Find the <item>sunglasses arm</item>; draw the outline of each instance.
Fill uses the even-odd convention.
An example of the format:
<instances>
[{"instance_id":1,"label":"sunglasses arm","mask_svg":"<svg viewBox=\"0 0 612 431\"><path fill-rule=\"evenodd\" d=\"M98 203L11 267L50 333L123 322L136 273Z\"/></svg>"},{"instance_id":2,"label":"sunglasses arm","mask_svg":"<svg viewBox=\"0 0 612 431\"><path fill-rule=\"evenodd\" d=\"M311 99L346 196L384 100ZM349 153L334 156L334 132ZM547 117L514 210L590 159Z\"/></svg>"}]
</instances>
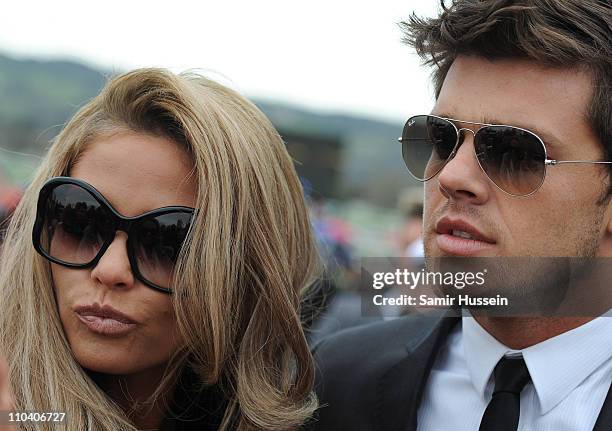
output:
<instances>
[{"instance_id":1,"label":"sunglasses arm","mask_svg":"<svg viewBox=\"0 0 612 431\"><path fill-rule=\"evenodd\" d=\"M562 161L551 159L546 159L545 162L546 165L553 165L569 163L575 163L596 164L612 164L612 161L594 161L574 160L570 160Z\"/></svg>"}]
</instances>

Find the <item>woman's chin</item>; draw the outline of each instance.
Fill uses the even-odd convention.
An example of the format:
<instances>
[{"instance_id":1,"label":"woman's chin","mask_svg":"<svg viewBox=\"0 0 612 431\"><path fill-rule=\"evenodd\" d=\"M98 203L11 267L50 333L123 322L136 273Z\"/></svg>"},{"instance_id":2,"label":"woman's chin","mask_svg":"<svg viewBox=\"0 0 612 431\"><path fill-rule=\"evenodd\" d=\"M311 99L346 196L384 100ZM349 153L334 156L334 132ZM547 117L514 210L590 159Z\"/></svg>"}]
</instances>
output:
<instances>
[{"instance_id":1,"label":"woman's chin","mask_svg":"<svg viewBox=\"0 0 612 431\"><path fill-rule=\"evenodd\" d=\"M131 357L126 352L122 355L111 351L105 352L101 352L96 349L88 349L78 348L73 350L74 357L77 363L82 367L93 372L114 375L128 375L138 373L145 369L149 368L152 364L145 364L137 358Z\"/></svg>"}]
</instances>

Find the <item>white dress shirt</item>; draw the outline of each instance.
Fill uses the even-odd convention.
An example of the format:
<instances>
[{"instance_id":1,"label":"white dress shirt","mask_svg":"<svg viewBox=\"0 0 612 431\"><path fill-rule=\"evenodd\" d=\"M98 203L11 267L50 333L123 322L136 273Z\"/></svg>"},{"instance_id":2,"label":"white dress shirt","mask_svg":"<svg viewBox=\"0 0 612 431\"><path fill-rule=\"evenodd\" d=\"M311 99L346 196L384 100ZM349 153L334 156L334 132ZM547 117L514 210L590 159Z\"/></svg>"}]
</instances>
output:
<instances>
[{"instance_id":1,"label":"white dress shirt","mask_svg":"<svg viewBox=\"0 0 612 431\"><path fill-rule=\"evenodd\" d=\"M504 356L523 356L532 379L521 393L518 431L592 431L612 381L612 317L599 317L579 327L519 351L508 348L493 337L472 317L463 317L448 338L446 344L440 351L432 368L418 413L418 431L477 431L483 414L492 396L494 385L492 373L498 361Z\"/></svg>"}]
</instances>

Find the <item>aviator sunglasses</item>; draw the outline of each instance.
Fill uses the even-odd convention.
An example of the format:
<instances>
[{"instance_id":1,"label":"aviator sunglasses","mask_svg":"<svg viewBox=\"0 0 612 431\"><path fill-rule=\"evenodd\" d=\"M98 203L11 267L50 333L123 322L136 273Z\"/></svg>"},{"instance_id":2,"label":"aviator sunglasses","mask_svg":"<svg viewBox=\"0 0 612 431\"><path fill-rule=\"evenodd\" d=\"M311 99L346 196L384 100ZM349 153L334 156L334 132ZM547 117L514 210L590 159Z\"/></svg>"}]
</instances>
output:
<instances>
[{"instance_id":1,"label":"aviator sunglasses","mask_svg":"<svg viewBox=\"0 0 612 431\"><path fill-rule=\"evenodd\" d=\"M47 181L41 189L38 200L37 214L32 236L35 249L43 256L50 261L69 268L87 268L95 266L113 241L118 230L127 233L127 251L132 271L135 277L151 288L170 294L175 265L180 251L189 230L194 212L193 208L178 206L170 206L152 210L135 217L124 217L115 210L99 191L84 181L69 177L56 177Z\"/></svg>"},{"instance_id":2,"label":"aviator sunglasses","mask_svg":"<svg viewBox=\"0 0 612 431\"><path fill-rule=\"evenodd\" d=\"M417 115L408 119L399 140L402 145L402 156L410 174L419 181L427 181L439 173L442 169L457 153L462 141L462 132L471 132L474 137L473 141L476 158L481 169L498 188L509 195L523 197L535 193L544 182L547 167L568 163L612 164L610 161L562 160L549 159L542 139L533 132L519 127L463 121L431 115ZM454 122L482 126L475 132L470 129L457 127Z\"/></svg>"}]
</instances>

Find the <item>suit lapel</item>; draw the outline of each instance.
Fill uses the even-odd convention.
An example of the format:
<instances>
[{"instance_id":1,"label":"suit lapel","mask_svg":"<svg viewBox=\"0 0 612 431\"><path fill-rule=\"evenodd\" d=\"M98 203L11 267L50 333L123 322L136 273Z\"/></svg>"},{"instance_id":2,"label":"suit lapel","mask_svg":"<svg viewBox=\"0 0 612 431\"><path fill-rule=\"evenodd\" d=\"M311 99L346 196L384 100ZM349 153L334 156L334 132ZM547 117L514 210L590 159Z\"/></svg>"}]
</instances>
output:
<instances>
[{"instance_id":1,"label":"suit lapel","mask_svg":"<svg viewBox=\"0 0 612 431\"><path fill-rule=\"evenodd\" d=\"M592 431L605 431L612 430L612 385L611 385L604 402L595 425Z\"/></svg>"},{"instance_id":2,"label":"suit lapel","mask_svg":"<svg viewBox=\"0 0 612 431\"><path fill-rule=\"evenodd\" d=\"M447 337L450 331L460 319L456 317L450 317L446 315L438 318L434 324L429 326L413 340L406 340L411 343L407 346L407 356L390 368L379 381L378 394L376 409L378 423L381 431L416 431L418 409L425 385L439 349Z\"/></svg>"},{"instance_id":3,"label":"suit lapel","mask_svg":"<svg viewBox=\"0 0 612 431\"><path fill-rule=\"evenodd\" d=\"M378 391L375 409L380 431L417 431L417 414L421 399L432 367L438 352L452 329L460 318L447 316L441 317L434 323L413 339L407 347L406 357L401 360L388 370L379 381ZM594 427L592 431L607 431L612 430L612 384L605 399Z\"/></svg>"}]
</instances>

